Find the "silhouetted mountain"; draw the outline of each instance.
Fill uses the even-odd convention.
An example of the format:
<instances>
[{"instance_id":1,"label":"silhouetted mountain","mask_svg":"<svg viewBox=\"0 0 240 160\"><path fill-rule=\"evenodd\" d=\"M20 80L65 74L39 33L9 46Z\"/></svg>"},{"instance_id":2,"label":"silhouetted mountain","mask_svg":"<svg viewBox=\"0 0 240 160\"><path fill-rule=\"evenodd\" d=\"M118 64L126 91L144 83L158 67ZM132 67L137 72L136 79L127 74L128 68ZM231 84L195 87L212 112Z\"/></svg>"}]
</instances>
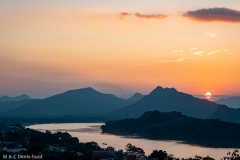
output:
<instances>
[{"instance_id":1,"label":"silhouetted mountain","mask_svg":"<svg viewBox=\"0 0 240 160\"><path fill-rule=\"evenodd\" d=\"M22 95L14 97L4 96L0 97L0 102L15 101L28 100L32 99L28 96L29 95L23 94Z\"/></svg>"},{"instance_id":2,"label":"silhouetted mountain","mask_svg":"<svg viewBox=\"0 0 240 160\"><path fill-rule=\"evenodd\" d=\"M219 106L213 114L213 115L208 118L213 119L219 119L219 120L231 122L240 123L240 108L236 109L227 107L228 106L222 105L220 106Z\"/></svg>"},{"instance_id":3,"label":"silhouetted mountain","mask_svg":"<svg viewBox=\"0 0 240 160\"><path fill-rule=\"evenodd\" d=\"M186 115L199 118L207 118L213 114L216 109L219 105L213 102L204 99L200 99L196 98L191 95L179 92L176 89L172 88L168 88L156 87L151 93L135 103L132 104L128 106L114 111L109 113L109 115L114 115L113 119L120 118L129 118L134 117L134 118L138 117L147 111L158 110L162 112L165 112L178 111Z\"/></svg>"},{"instance_id":4,"label":"silhouetted mountain","mask_svg":"<svg viewBox=\"0 0 240 160\"><path fill-rule=\"evenodd\" d=\"M143 98L144 97L146 96L144 95L143 95L140 93L135 93L134 95L127 99L128 101L132 102L136 102Z\"/></svg>"},{"instance_id":5,"label":"silhouetted mountain","mask_svg":"<svg viewBox=\"0 0 240 160\"><path fill-rule=\"evenodd\" d=\"M216 101L215 102L219 104L223 104L228 106L232 108L240 108L240 96L234 96L236 97L222 98Z\"/></svg>"},{"instance_id":6,"label":"silhouetted mountain","mask_svg":"<svg viewBox=\"0 0 240 160\"><path fill-rule=\"evenodd\" d=\"M22 105L23 105L31 101L32 100L22 100L20 101L12 101L0 102L0 112L5 112L10 111L19 107Z\"/></svg>"},{"instance_id":7,"label":"silhouetted mountain","mask_svg":"<svg viewBox=\"0 0 240 160\"><path fill-rule=\"evenodd\" d=\"M145 113L137 119L131 118L125 119L117 121L109 121L105 123L102 127L102 133L110 133L124 135L136 135L147 138L156 139L162 139L181 140L193 142L204 145L218 145L221 147L226 144L225 142L231 142L227 143L232 147L236 145L240 146L240 124L218 121L220 120L206 120L185 116L178 112L172 112L164 113L157 111L150 111ZM212 144L208 143L210 142L215 142Z\"/></svg>"},{"instance_id":8,"label":"silhouetted mountain","mask_svg":"<svg viewBox=\"0 0 240 160\"><path fill-rule=\"evenodd\" d=\"M91 88L82 88L84 89L80 89L68 91L64 93L53 96L45 99L37 100L33 100L26 104L25 104L18 108L5 114L5 115L10 116L39 115L68 115L77 114L96 113L100 113L109 111L129 105L131 103L126 100L119 98L114 95L101 93Z\"/></svg>"}]
</instances>

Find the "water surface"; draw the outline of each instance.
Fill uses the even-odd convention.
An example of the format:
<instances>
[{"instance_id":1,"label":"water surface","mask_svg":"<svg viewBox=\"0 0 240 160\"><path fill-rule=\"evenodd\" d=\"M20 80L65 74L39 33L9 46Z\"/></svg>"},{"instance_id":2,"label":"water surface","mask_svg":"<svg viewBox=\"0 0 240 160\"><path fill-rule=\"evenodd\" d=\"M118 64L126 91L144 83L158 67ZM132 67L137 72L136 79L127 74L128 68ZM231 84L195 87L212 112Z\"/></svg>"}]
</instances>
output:
<instances>
[{"instance_id":1,"label":"water surface","mask_svg":"<svg viewBox=\"0 0 240 160\"><path fill-rule=\"evenodd\" d=\"M195 157L196 155L204 157L209 156L218 159L223 158L229 151L233 152L234 148L214 148L199 146L195 145L185 144L180 141L170 140L152 140L135 137L126 137L108 134L102 134L101 131L100 126L104 124L100 123L63 123L59 124L45 124L31 125L27 128L35 129L41 131L49 130L50 131L66 131L74 137L78 138L80 142L86 142L95 141L103 148L110 146L114 147L117 150L122 149L124 151L126 144L130 143L136 146L142 148L148 156L153 150L165 150L168 154L172 154L176 157L180 158L184 158ZM104 145L104 143L108 145Z\"/></svg>"}]
</instances>

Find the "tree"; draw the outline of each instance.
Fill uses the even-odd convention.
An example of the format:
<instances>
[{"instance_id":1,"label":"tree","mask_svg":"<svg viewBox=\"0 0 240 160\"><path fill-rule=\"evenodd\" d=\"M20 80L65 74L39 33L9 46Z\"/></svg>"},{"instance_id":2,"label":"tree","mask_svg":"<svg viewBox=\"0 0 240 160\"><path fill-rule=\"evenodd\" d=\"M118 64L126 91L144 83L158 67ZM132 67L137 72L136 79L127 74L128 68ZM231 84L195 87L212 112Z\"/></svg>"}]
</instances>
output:
<instances>
[{"instance_id":1,"label":"tree","mask_svg":"<svg viewBox=\"0 0 240 160\"><path fill-rule=\"evenodd\" d=\"M226 157L222 157L224 158L220 160L240 160L240 157L238 153L238 150L234 150L231 155L231 152L228 152Z\"/></svg>"},{"instance_id":2,"label":"tree","mask_svg":"<svg viewBox=\"0 0 240 160\"><path fill-rule=\"evenodd\" d=\"M166 152L166 151L159 150L155 150L150 154L151 155L147 157L152 158L158 158L158 160L163 160L167 158L168 158L168 156Z\"/></svg>"},{"instance_id":3,"label":"tree","mask_svg":"<svg viewBox=\"0 0 240 160\"><path fill-rule=\"evenodd\" d=\"M125 150L128 152L135 152L145 155L145 153L143 149L135 146L130 143L129 142L126 146Z\"/></svg>"}]
</instances>

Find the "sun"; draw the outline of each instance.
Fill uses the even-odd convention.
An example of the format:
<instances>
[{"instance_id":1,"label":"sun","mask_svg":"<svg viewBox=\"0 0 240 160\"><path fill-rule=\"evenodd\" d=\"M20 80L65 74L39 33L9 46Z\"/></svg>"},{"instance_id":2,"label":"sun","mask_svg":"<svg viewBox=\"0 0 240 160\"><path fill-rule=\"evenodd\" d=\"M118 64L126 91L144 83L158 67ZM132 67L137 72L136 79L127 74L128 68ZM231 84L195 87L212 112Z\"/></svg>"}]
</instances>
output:
<instances>
[{"instance_id":1,"label":"sun","mask_svg":"<svg viewBox=\"0 0 240 160\"><path fill-rule=\"evenodd\" d=\"M205 93L206 98L211 98L211 94L212 95L210 92L206 92L206 95Z\"/></svg>"}]
</instances>

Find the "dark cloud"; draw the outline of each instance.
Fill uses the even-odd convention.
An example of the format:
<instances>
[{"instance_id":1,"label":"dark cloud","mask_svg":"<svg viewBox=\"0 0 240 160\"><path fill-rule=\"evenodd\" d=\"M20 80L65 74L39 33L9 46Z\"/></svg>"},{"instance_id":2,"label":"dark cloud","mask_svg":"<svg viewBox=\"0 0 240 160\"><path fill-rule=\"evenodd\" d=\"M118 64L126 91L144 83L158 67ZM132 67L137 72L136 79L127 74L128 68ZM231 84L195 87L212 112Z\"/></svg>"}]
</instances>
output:
<instances>
[{"instance_id":1,"label":"dark cloud","mask_svg":"<svg viewBox=\"0 0 240 160\"><path fill-rule=\"evenodd\" d=\"M125 12L120 13L121 16L128 16L132 14Z\"/></svg>"},{"instance_id":2,"label":"dark cloud","mask_svg":"<svg viewBox=\"0 0 240 160\"><path fill-rule=\"evenodd\" d=\"M168 16L161 14L151 14L147 15L145 14L135 13L135 16L139 18L144 18L149 19L153 18L158 19L166 18Z\"/></svg>"},{"instance_id":3,"label":"dark cloud","mask_svg":"<svg viewBox=\"0 0 240 160\"><path fill-rule=\"evenodd\" d=\"M238 11L226 8L211 8L207 9L202 9L194 11L189 11L183 14L183 16L190 18L194 20L205 21L217 21L232 22L239 23L240 21L240 11Z\"/></svg>"},{"instance_id":4,"label":"dark cloud","mask_svg":"<svg viewBox=\"0 0 240 160\"><path fill-rule=\"evenodd\" d=\"M120 14L120 18L123 19L128 16L134 15L135 16L139 18L152 19L157 19L166 18L167 16L168 15L158 14L150 14L146 15L148 14L142 14L138 13L132 14L127 12L123 12L121 13Z\"/></svg>"},{"instance_id":5,"label":"dark cloud","mask_svg":"<svg viewBox=\"0 0 240 160\"><path fill-rule=\"evenodd\" d=\"M124 17L132 15L131 14L127 12L123 12L121 13L120 14L120 18L123 19L124 19Z\"/></svg>"}]
</instances>

